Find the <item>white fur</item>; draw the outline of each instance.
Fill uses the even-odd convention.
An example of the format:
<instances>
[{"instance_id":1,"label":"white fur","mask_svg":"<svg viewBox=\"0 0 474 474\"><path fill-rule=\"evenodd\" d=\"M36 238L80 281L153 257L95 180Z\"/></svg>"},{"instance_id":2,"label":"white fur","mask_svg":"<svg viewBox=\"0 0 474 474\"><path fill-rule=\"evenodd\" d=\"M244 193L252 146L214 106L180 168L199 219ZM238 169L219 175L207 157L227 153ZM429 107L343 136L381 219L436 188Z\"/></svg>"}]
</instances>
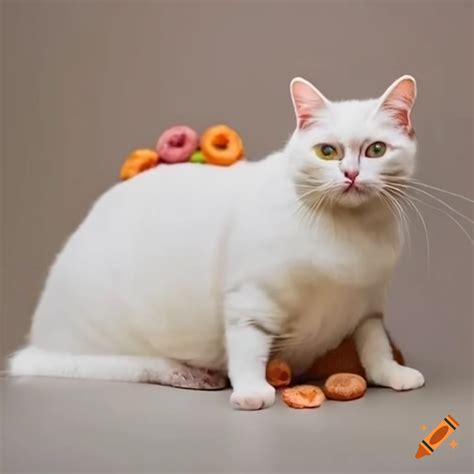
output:
<instances>
[{"instance_id":1,"label":"white fur","mask_svg":"<svg viewBox=\"0 0 474 474\"><path fill-rule=\"evenodd\" d=\"M385 171L409 178L413 172L416 143L392 123L390 115L382 109L380 100L331 102L324 98L314 112L318 124L295 130L285 149L259 162L245 162L226 168L188 164L157 167L109 190L99 200L65 246L52 267L34 316L29 346L13 355L9 369L13 375L44 375L156 382L178 386L176 377L194 367L228 372L234 389L231 401L236 408L257 409L273 404L275 391L265 382L265 366L272 347L290 362L297 374L303 372L315 357L338 345L343 338L354 331L361 359L371 381L398 389L416 388L424 383L421 373L394 363L380 316L383 312L385 287L398 257L402 243L399 220L380 197ZM343 161L329 162L316 158L312 149L316 143L336 142L346 149ZM385 141L390 147L385 157L372 159L357 156L357 148L374 141ZM347 184L343 172L346 167L359 167L358 182L365 192L342 192ZM223 383L215 380L193 388L216 388ZM326 202L317 201L326 193Z\"/></svg>"}]
</instances>

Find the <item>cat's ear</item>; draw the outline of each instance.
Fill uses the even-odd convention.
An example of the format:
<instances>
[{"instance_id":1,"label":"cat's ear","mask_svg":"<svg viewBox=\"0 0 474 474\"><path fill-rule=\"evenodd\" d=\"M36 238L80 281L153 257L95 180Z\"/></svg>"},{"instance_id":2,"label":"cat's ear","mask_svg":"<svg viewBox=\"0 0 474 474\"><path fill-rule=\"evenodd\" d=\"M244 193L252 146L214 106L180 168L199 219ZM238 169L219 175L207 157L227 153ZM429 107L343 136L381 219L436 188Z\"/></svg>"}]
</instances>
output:
<instances>
[{"instance_id":1,"label":"cat's ear","mask_svg":"<svg viewBox=\"0 0 474 474\"><path fill-rule=\"evenodd\" d=\"M319 111L328 104L329 100L309 82L302 78L296 77L291 82L290 87L290 91L293 104L297 120L297 127L301 129L306 127L315 122Z\"/></svg>"},{"instance_id":2,"label":"cat's ear","mask_svg":"<svg viewBox=\"0 0 474 474\"><path fill-rule=\"evenodd\" d=\"M403 128L409 135L413 135L413 127L411 121L411 113L417 94L416 81L412 76L404 75L392 83L380 99L379 109L381 109L389 113L397 126Z\"/></svg>"}]
</instances>

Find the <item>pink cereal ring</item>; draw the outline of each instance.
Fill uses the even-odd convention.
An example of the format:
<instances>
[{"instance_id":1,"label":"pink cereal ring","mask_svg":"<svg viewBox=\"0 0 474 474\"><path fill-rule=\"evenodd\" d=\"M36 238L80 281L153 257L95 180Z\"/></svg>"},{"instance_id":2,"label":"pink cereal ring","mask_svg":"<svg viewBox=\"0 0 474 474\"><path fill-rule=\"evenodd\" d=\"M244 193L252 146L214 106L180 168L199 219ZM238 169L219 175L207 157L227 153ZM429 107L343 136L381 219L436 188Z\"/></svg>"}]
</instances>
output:
<instances>
[{"instance_id":1,"label":"pink cereal ring","mask_svg":"<svg viewBox=\"0 0 474 474\"><path fill-rule=\"evenodd\" d=\"M197 149L199 141L199 137L196 131L189 127L183 125L179 125L167 129L159 138L156 145L156 150L160 157L160 160L167 163L178 163L188 161L192 153Z\"/></svg>"}]
</instances>

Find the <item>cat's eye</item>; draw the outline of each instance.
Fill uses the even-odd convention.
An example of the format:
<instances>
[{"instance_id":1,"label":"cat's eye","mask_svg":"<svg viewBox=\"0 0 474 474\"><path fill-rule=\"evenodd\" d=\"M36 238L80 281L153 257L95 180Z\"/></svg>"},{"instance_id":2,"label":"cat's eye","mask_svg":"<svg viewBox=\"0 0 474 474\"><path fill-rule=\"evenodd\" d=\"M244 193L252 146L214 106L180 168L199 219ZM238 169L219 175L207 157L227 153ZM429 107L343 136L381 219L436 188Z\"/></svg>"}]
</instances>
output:
<instances>
[{"instance_id":1,"label":"cat's eye","mask_svg":"<svg viewBox=\"0 0 474 474\"><path fill-rule=\"evenodd\" d=\"M324 160L334 160L339 158L339 153L337 149L333 146L329 144L326 144L322 143L324 144L319 144L313 147L313 149L316 155L320 158Z\"/></svg>"},{"instance_id":2,"label":"cat's eye","mask_svg":"<svg viewBox=\"0 0 474 474\"><path fill-rule=\"evenodd\" d=\"M387 147L385 143L381 142L375 142L370 145L367 148L365 153L366 157L373 158L377 158L381 157L386 153Z\"/></svg>"}]
</instances>

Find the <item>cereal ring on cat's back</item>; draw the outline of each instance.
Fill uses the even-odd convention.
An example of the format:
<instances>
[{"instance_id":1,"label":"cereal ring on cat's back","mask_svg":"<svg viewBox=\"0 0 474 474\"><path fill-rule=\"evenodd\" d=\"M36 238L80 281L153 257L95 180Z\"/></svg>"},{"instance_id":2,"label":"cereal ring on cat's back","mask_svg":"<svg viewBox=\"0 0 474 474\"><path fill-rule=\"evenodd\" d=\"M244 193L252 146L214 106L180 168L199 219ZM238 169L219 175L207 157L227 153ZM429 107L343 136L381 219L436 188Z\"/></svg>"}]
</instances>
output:
<instances>
[{"instance_id":1,"label":"cereal ring on cat's back","mask_svg":"<svg viewBox=\"0 0 474 474\"><path fill-rule=\"evenodd\" d=\"M365 393L367 389L367 385L365 379L357 374L347 373L340 373L329 376L324 386L324 391L327 397L334 400L353 400L362 397Z\"/></svg>"},{"instance_id":2,"label":"cereal ring on cat's back","mask_svg":"<svg viewBox=\"0 0 474 474\"><path fill-rule=\"evenodd\" d=\"M217 125L209 128L205 131L201 137L200 146L206 161L212 164L224 166L231 165L243 157L243 144L240 136L236 131L225 125Z\"/></svg>"},{"instance_id":3,"label":"cereal ring on cat's back","mask_svg":"<svg viewBox=\"0 0 474 474\"><path fill-rule=\"evenodd\" d=\"M136 149L127 157L121 168L120 173L120 180L127 180L144 171L154 167L158 164L159 158L158 154L154 150L146 149Z\"/></svg>"},{"instance_id":4,"label":"cereal ring on cat's back","mask_svg":"<svg viewBox=\"0 0 474 474\"><path fill-rule=\"evenodd\" d=\"M284 360L278 359L273 359L267 364L266 371L266 378L268 383L274 387L284 387L289 385L291 381L291 370L288 364Z\"/></svg>"},{"instance_id":5,"label":"cereal ring on cat's back","mask_svg":"<svg viewBox=\"0 0 474 474\"><path fill-rule=\"evenodd\" d=\"M289 407L301 409L304 408L313 408L318 407L325 401L325 396L322 390L318 387L311 385L300 385L284 389L282 392L282 399Z\"/></svg>"},{"instance_id":6,"label":"cereal ring on cat's back","mask_svg":"<svg viewBox=\"0 0 474 474\"><path fill-rule=\"evenodd\" d=\"M199 141L199 137L196 131L189 127L184 125L179 125L167 129L159 138L156 145L156 149L162 161L168 164L185 162L189 160L192 154L197 148Z\"/></svg>"}]
</instances>

